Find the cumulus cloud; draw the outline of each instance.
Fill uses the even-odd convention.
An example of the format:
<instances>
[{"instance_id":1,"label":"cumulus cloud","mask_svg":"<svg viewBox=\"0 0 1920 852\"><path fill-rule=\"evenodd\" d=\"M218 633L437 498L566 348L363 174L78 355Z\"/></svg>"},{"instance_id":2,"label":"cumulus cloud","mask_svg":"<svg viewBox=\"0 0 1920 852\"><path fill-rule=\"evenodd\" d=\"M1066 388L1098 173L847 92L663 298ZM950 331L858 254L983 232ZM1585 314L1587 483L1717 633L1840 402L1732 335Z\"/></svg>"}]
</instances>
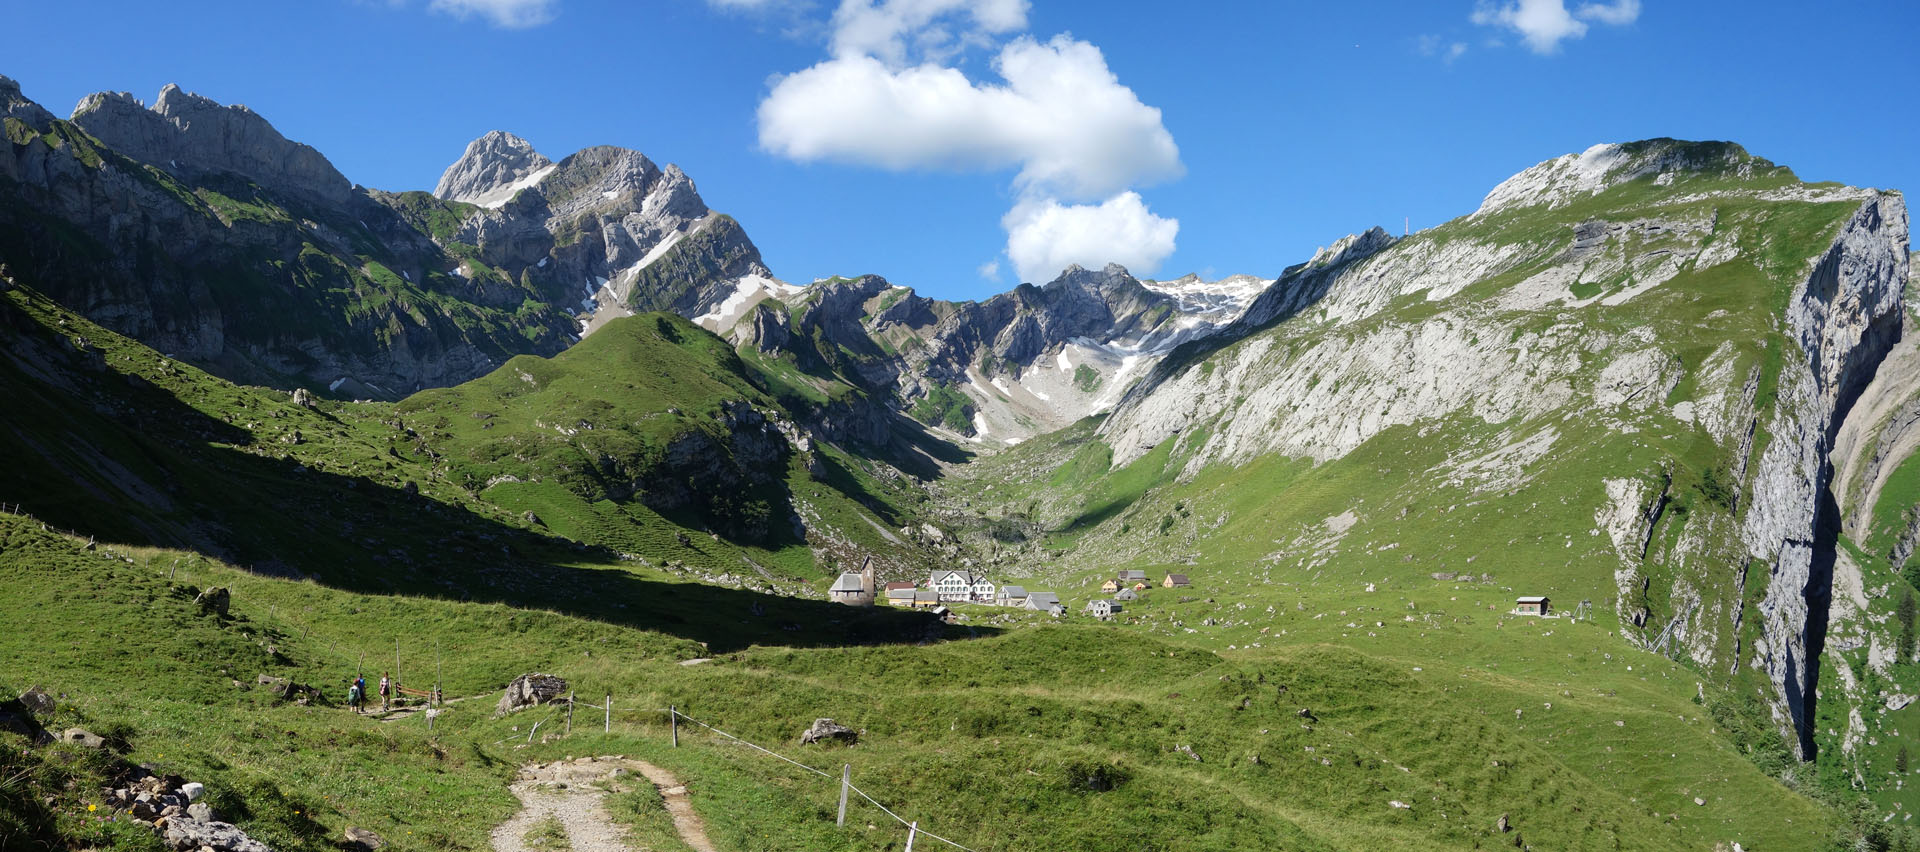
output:
<instances>
[{"instance_id":1,"label":"cumulus cloud","mask_svg":"<svg viewBox=\"0 0 1920 852\"><path fill-rule=\"evenodd\" d=\"M1002 219L1009 236L1007 253L1023 281L1046 281L1070 263L1093 268L1112 262L1125 266L1131 271L1143 274L1156 272L1161 261L1174 252L1179 221L1154 215L1136 192L1126 191L1098 204L1064 205L1052 199L1031 199L1020 202Z\"/></svg>"},{"instance_id":2,"label":"cumulus cloud","mask_svg":"<svg viewBox=\"0 0 1920 852\"><path fill-rule=\"evenodd\" d=\"M450 14L463 19L474 16L479 16L502 28L526 28L538 26L549 22L553 19L558 0L431 0L428 9Z\"/></svg>"},{"instance_id":3,"label":"cumulus cloud","mask_svg":"<svg viewBox=\"0 0 1920 852\"><path fill-rule=\"evenodd\" d=\"M1640 0L1614 0L1608 3L1585 3L1570 12L1563 0L1518 0L1498 3L1482 0L1470 17L1474 24L1502 27L1517 32L1532 51L1542 55L1556 53L1563 40L1581 38L1588 32L1590 21L1619 27L1637 21L1640 10Z\"/></svg>"},{"instance_id":4,"label":"cumulus cloud","mask_svg":"<svg viewBox=\"0 0 1920 852\"><path fill-rule=\"evenodd\" d=\"M1124 257L1156 263L1170 251L1176 222L1151 215L1131 187L1181 176L1179 150L1156 108L1147 105L1117 79L1097 46L1061 34L1043 42L1019 32L1027 25L1028 0L843 0L834 15L830 59L775 80L758 110L759 140L765 150L798 161L832 161L894 170L1013 171L1017 206L1002 220L1009 232L1008 255L1022 276L1044 281L1060 268L1044 269L1032 241L1035 234L1055 233L1077 241L1071 261L1095 266ZM976 47L993 50L990 79L972 78L953 63L955 56ZM1105 258L1094 259L1096 231L1068 226L1069 222L1120 224L1131 215L1132 227L1108 227ZM1168 248L1155 255L1119 241L1124 236L1150 236Z\"/></svg>"},{"instance_id":5,"label":"cumulus cloud","mask_svg":"<svg viewBox=\"0 0 1920 852\"><path fill-rule=\"evenodd\" d=\"M1006 45L992 63L1005 84L977 84L956 68L927 64L894 70L872 56L858 55L827 61L779 80L759 109L760 142L769 150L800 161L828 159L893 169L994 170L1018 166L1020 187L1084 198L1108 195L1135 183L1177 177L1182 171L1176 144L1161 123L1159 110L1145 105L1113 76L1097 47L1061 36L1043 44L1023 37Z\"/></svg>"}]
</instances>

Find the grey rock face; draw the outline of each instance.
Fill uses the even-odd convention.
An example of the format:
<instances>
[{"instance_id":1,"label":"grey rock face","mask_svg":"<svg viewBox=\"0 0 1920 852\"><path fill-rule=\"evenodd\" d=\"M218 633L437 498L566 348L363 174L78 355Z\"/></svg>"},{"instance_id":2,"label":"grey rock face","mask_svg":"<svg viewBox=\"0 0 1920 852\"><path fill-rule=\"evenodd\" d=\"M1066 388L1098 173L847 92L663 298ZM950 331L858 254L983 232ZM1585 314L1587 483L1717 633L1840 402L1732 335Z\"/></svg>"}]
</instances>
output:
<instances>
[{"instance_id":1,"label":"grey rock face","mask_svg":"<svg viewBox=\"0 0 1920 852\"><path fill-rule=\"evenodd\" d=\"M442 198L476 204L485 207L497 207L509 200L516 187L553 164L549 159L535 151L531 144L516 135L498 130L490 132L469 144L463 156L446 169L436 186L433 194Z\"/></svg>"},{"instance_id":2,"label":"grey rock face","mask_svg":"<svg viewBox=\"0 0 1920 852\"><path fill-rule=\"evenodd\" d=\"M1785 322L1800 351L1782 370L1780 401L1768 430L1773 437L1755 472L1752 503L1741 534L1755 558L1769 563L1766 595L1760 605L1762 636L1755 642L1756 661L1778 688L1786 720L1799 738L1802 758L1812 758L1814 705L1833 577L1834 546L1841 522L1829 490L1835 468L1830 453L1843 419L1901 333L1903 291L1908 275L1908 214L1898 195L1881 195L1865 201L1790 300Z\"/></svg>"},{"instance_id":3,"label":"grey rock face","mask_svg":"<svg viewBox=\"0 0 1920 852\"><path fill-rule=\"evenodd\" d=\"M97 93L82 100L69 119L117 151L139 161L185 176L221 172L241 175L273 191L326 204L346 204L352 196L352 185L315 148L285 139L267 120L243 106L226 106L168 84L150 111L128 93Z\"/></svg>"},{"instance_id":4,"label":"grey rock face","mask_svg":"<svg viewBox=\"0 0 1920 852\"><path fill-rule=\"evenodd\" d=\"M44 132L51 124L54 116L38 104L26 98L17 82L0 74L0 118L13 118L23 121L35 129Z\"/></svg>"}]
</instances>

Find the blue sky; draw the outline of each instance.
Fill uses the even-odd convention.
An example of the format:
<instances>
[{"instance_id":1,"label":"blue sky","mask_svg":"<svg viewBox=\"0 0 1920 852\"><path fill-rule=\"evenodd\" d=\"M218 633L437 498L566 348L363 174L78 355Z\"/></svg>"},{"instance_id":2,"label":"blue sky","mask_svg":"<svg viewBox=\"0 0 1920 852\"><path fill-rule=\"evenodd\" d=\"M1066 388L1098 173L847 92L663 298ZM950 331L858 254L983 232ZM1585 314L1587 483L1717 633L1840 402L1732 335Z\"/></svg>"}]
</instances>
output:
<instances>
[{"instance_id":1,"label":"blue sky","mask_svg":"<svg viewBox=\"0 0 1920 852\"><path fill-rule=\"evenodd\" d=\"M247 2L36 4L14 11L4 73L58 114L94 90L125 90L150 100L166 82L262 113L289 137L316 146L355 182L388 190L429 189L470 140L493 128L517 132L554 160L592 143L630 146L691 173L709 204L741 220L776 274L793 281L872 271L940 298L976 298L1050 275L1065 260L1122 259L1144 276L1274 274L1339 236L1371 226L1430 226L1471 211L1492 185L1533 163L1598 143L1660 136L1734 140L1808 178L1901 189L1920 188L1920 53L1907 44L1920 27L1920 3L1877 0L1832 4L1658 0L1422 0L1398 3L1153 3L1122 0L314 0Z\"/></svg>"}]
</instances>

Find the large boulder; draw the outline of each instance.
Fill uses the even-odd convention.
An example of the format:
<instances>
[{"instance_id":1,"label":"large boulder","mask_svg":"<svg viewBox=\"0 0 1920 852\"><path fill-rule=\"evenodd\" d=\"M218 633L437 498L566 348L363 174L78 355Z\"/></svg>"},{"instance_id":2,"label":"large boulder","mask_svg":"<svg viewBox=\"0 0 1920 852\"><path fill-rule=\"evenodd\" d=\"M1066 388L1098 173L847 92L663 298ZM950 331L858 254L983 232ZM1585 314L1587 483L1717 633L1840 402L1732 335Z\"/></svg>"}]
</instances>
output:
<instances>
[{"instance_id":1,"label":"large boulder","mask_svg":"<svg viewBox=\"0 0 1920 852\"><path fill-rule=\"evenodd\" d=\"M527 673L515 678L508 686L496 709L496 716L502 716L525 708L556 701L568 692L567 682L560 677L541 673Z\"/></svg>"},{"instance_id":2,"label":"large boulder","mask_svg":"<svg viewBox=\"0 0 1920 852\"><path fill-rule=\"evenodd\" d=\"M199 593L193 601L202 615L212 614L224 617L229 614L231 599L230 590L224 587L211 587Z\"/></svg>"},{"instance_id":3,"label":"large boulder","mask_svg":"<svg viewBox=\"0 0 1920 852\"><path fill-rule=\"evenodd\" d=\"M801 735L801 744L812 744L824 741L834 741L849 745L856 744L859 734L853 729L835 722L829 718L819 718Z\"/></svg>"}]
</instances>

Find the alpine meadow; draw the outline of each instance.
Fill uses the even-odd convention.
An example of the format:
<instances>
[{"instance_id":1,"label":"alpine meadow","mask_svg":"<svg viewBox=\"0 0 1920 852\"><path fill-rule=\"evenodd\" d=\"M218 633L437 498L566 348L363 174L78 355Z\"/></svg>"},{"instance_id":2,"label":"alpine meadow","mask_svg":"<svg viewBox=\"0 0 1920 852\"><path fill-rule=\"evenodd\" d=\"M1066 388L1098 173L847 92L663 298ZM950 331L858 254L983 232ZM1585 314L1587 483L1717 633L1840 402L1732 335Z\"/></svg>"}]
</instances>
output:
<instances>
[{"instance_id":1,"label":"alpine meadow","mask_svg":"<svg viewBox=\"0 0 1920 852\"><path fill-rule=\"evenodd\" d=\"M1383 89L1289 125L1212 128L1132 50L1189 49L1178 21L1150 48L1039 0L708 0L652 16L637 52L697 50L720 24L759 32L717 66L615 80L529 69L550 84L615 88L671 142L693 124L752 128L753 167L696 188L697 141L687 171L619 143L549 151L495 125L537 114L448 92L463 71L433 57L586 48L598 9L588 0L442 0L233 14L370 20L450 35L387 69L340 70L339 87L390 87L420 118L353 131L405 163L418 137L463 151L426 191L363 187L290 129L321 126L340 98L273 101L273 116L168 84L151 103L121 91L85 95L65 119L30 97L39 59L0 83L0 849L139 852L1157 850L1920 850L1920 635L1920 300L1903 193L1832 181L1770 150L1764 110L1745 141L1586 138L1555 157L1442 145L1378 167L1396 177L1512 157L1464 203L1413 182L1444 222L1318 221L1320 248L1253 240L1271 267L1217 270L1199 256L1226 226L1186 187L1353 167L1290 159L1288 134L1370 133L1411 94ZM1393 48L1438 76L1463 79L1494 60L1550 69L1678 22L1668 0L1462 2ZM981 209L1007 240L965 292L924 273L796 274L855 235L854 269L973 241ZM1283 163L1222 178L1211 152L1234 135ZM1645 128L1606 93L1580 128ZM743 110L712 98L735 65L758 83ZM1844 134L1917 137L1911 120L1830 131L1838 155ZM276 80L307 48L247 55ZM559 139L571 95L554 92L552 124L515 130ZM1309 194L1271 193L1266 205L1319 211ZM862 210L870 190L924 206Z\"/></svg>"}]
</instances>

